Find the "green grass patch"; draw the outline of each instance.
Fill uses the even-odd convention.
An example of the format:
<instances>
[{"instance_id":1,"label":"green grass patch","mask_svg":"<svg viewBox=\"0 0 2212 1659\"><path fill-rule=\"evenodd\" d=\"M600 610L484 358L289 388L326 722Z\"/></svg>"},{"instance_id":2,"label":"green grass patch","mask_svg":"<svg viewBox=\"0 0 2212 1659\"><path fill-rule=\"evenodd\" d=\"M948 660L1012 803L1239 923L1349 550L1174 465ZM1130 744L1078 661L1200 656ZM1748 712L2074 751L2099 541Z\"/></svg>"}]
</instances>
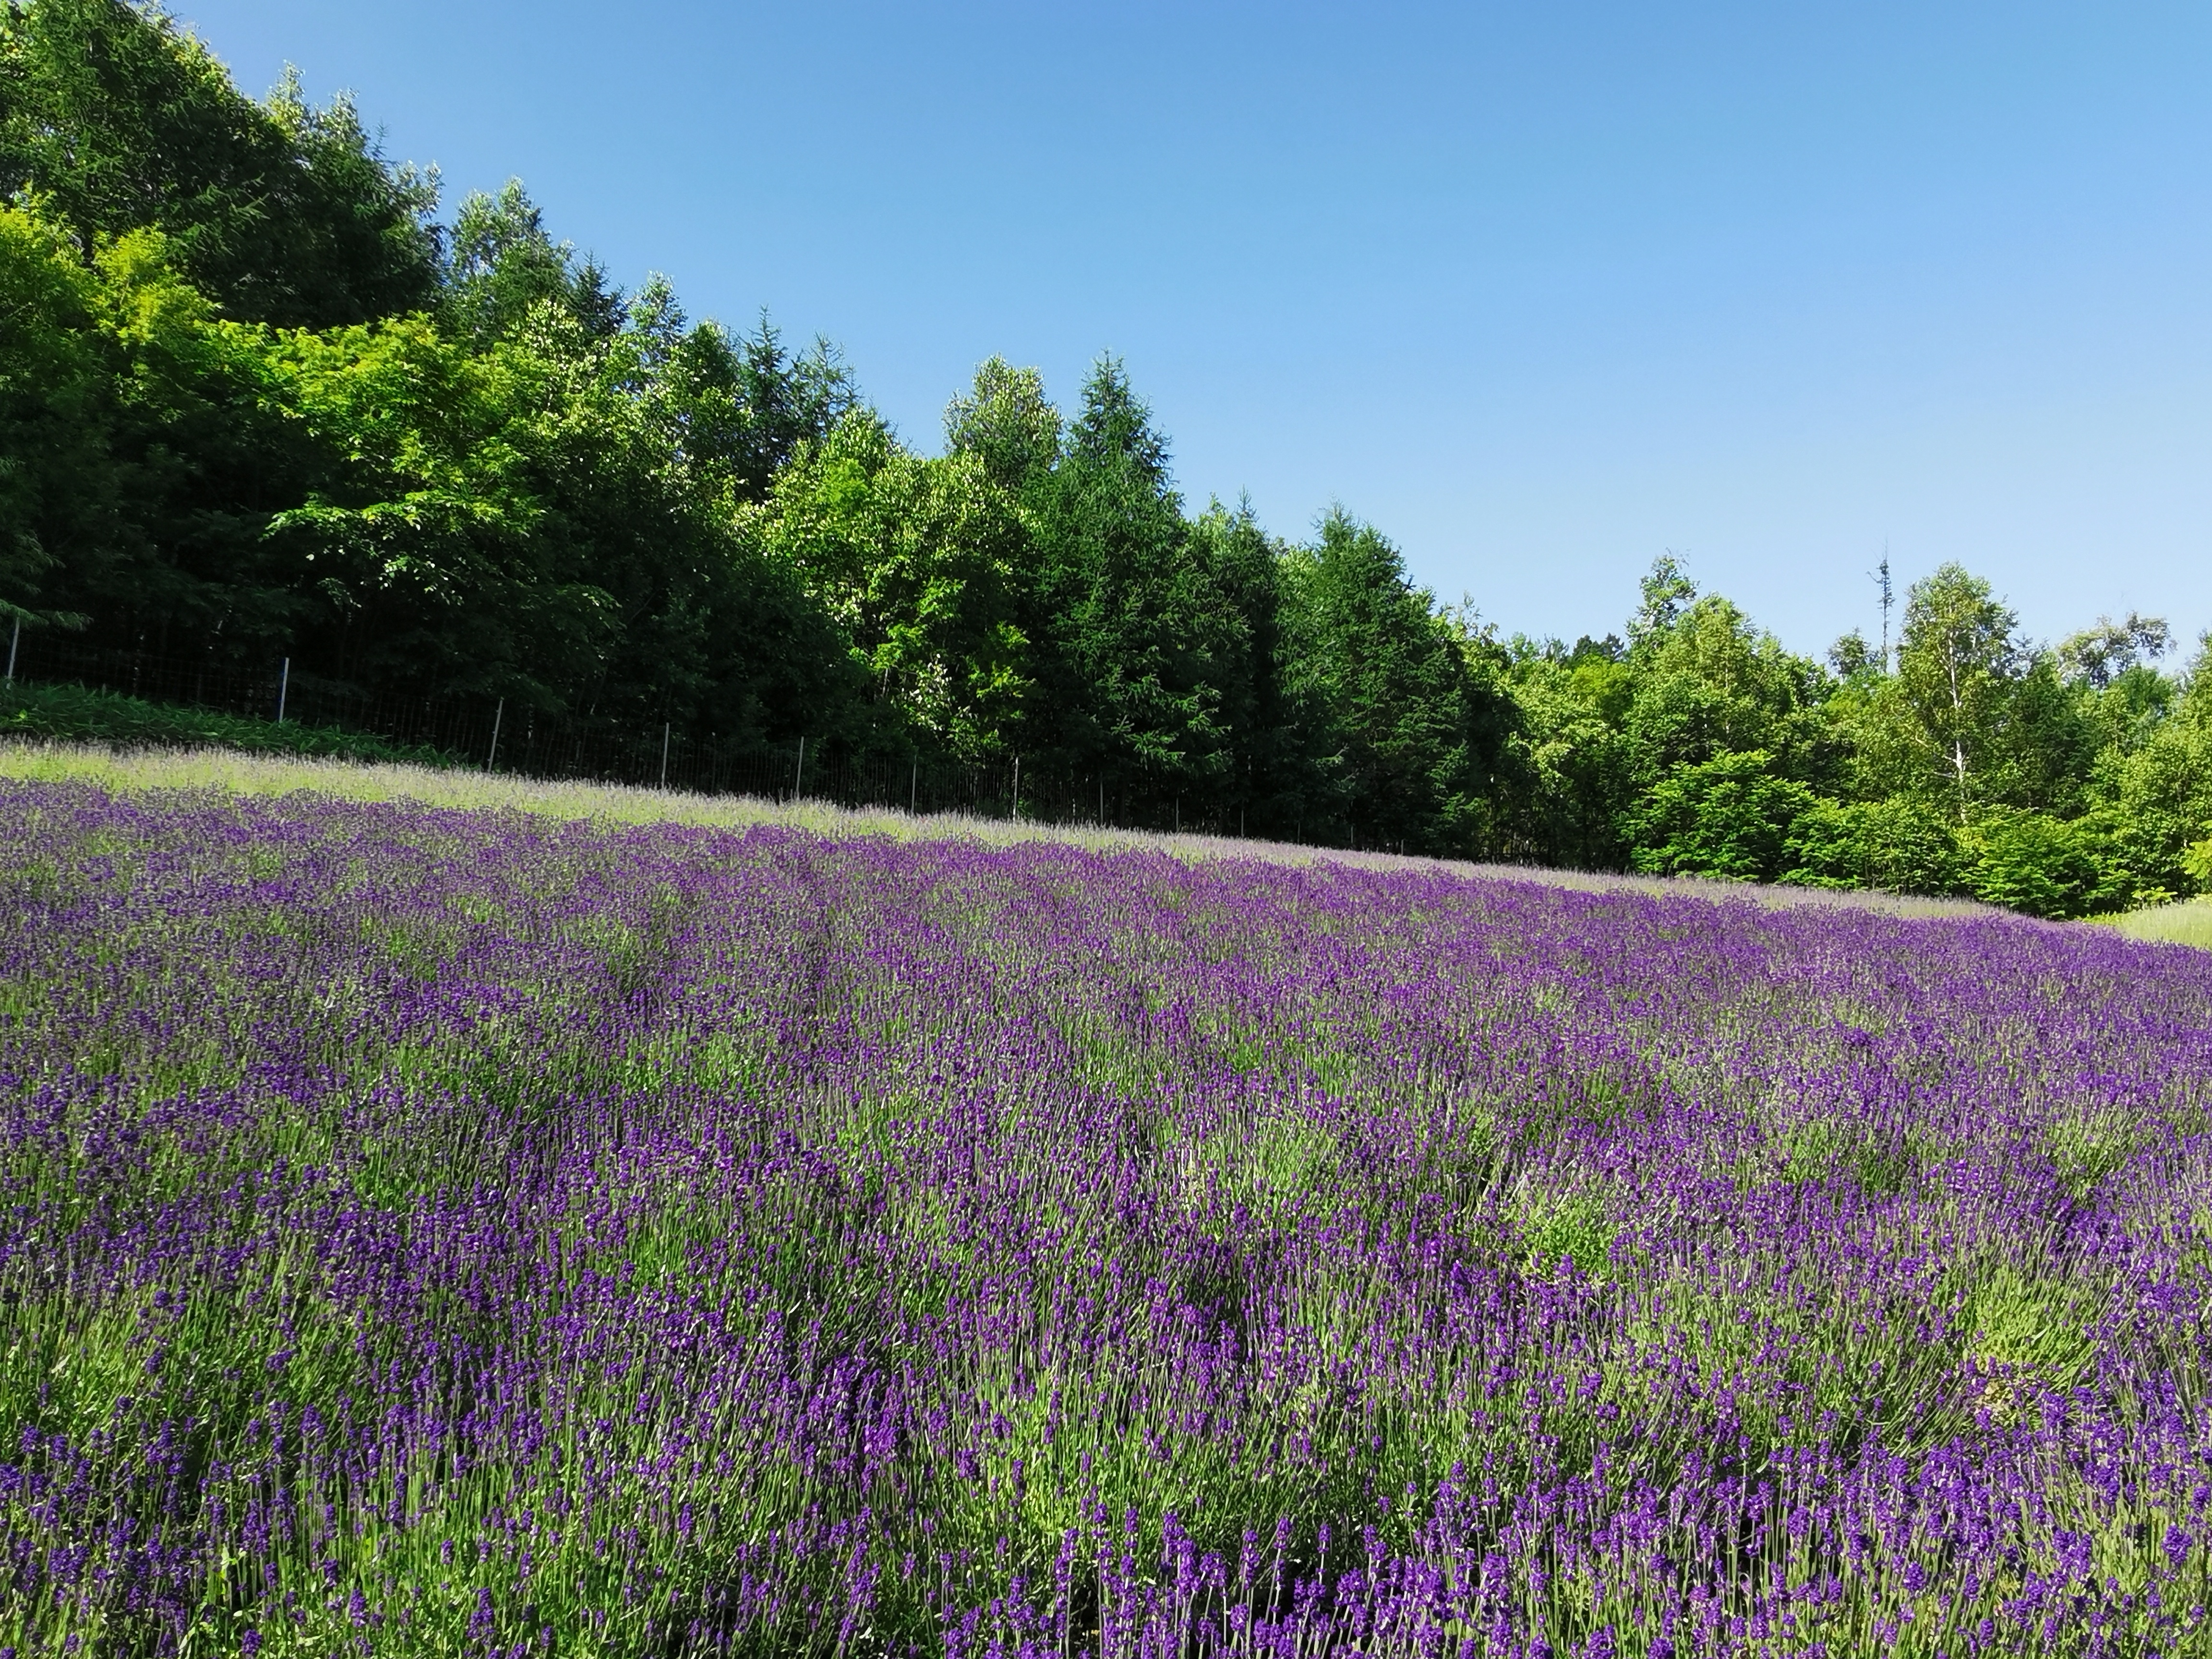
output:
<instances>
[{"instance_id":1,"label":"green grass patch","mask_svg":"<svg viewBox=\"0 0 2212 1659\"><path fill-rule=\"evenodd\" d=\"M0 738L100 743L127 747L189 748L214 747L257 753L443 766L457 764L453 757L431 746L402 744L332 726L259 720L194 707L162 703L76 685L30 684L18 682L0 691Z\"/></svg>"},{"instance_id":2,"label":"green grass patch","mask_svg":"<svg viewBox=\"0 0 2212 1659\"><path fill-rule=\"evenodd\" d=\"M2098 923L2138 939L2212 949L2212 896L2163 904L2098 920Z\"/></svg>"}]
</instances>

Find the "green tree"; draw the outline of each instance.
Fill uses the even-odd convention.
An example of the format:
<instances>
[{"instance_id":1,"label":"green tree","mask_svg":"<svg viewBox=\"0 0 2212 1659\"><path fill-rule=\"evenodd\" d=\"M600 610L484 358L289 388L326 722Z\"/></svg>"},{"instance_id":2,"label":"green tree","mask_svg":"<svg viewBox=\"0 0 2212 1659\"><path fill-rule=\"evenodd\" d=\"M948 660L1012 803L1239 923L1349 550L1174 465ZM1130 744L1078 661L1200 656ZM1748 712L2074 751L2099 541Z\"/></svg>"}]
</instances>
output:
<instances>
[{"instance_id":1,"label":"green tree","mask_svg":"<svg viewBox=\"0 0 2212 1659\"><path fill-rule=\"evenodd\" d=\"M1308 805L1328 790L1328 720L1296 686L1288 653L1291 622L1286 586L1293 551L1262 530L1247 498L1232 510L1214 501L1190 528L1192 550L1234 622L1217 651L1214 667L1222 696L1218 718L1230 748L1231 771L1221 785L1219 823L1244 833L1292 839L1306 821ZM1317 813L1312 822L1318 829L1326 820Z\"/></svg>"},{"instance_id":2,"label":"green tree","mask_svg":"<svg viewBox=\"0 0 2212 1659\"><path fill-rule=\"evenodd\" d=\"M2069 686L2062 680L2058 659L2047 649L2025 652L2020 672L1999 707L1999 719L1990 736L1981 793L1985 800L2073 817L2084 806L2084 787L2094 766L2099 748L2098 697L2083 685Z\"/></svg>"},{"instance_id":3,"label":"green tree","mask_svg":"<svg viewBox=\"0 0 2212 1659\"><path fill-rule=\"evenodd\" d=\"M1031 754L1071 775L1095 777L1120 810L1165 821L1186 796L1216 799L1235 770L1230 732L1222 720L1223 678L1243 649L1243 621L1216 588L1206 562L1197 555L1169 472L1166 445L1117 361L1103 358L1085 383L1081 412L1066 428L1059 463L1048 471L1030 470L1023 500L1034 551L1021 631L1033 643L1036 683L1022 740Z\"/></svg>"},{"instance_id":4,"label":"green tree","mask_svg":"<svg viewBox=\"0 0 2212 1659\"><path fill-rule=\"evenodd\" d=\"M2081 682L2100 692L2110 689L2116 681L2163 656L2172 643L2171 629L2164 619L2130 611L2124 622L2115 623L2108 617L2100 617L2094 624L2068 637L2057 650L2060 669L2068 679Z\"/></svg>"},{"instance_id":5,"label":"green tree","mask_svg":"<svg viewBox=\"0 0 2212 1659\"><path fill-rule=\"evenodd\" d=\"M2087 820L2065 821L2042 811L1999 807L1981 813L1961 837L1966 850L1965 885L1973 896L1987 902L2044 917L2070 918L2120 907L2126 900L2114 879L2119 872L2101 842L2100 826Z\"/></svg>"},{"instance_id":6,"label":"green tree","mask_svg":"<svg viewBox=\"0 0 2212 1659\"><path fill-rule=\"evenodd\" d=\"M851 372L829 342L818 340L803 353L791 354L764 314L750 335L734 336L714 320L690 323L665 278L655 276L643 285L627 307L628 329L635 340L637 371L630 388L647 402L684 489L727 508L767 500L777 474L806 444L820 444L848 414L863 407Z\"/></svg>"},{"instance_id":7,"label":"green tree","mask_svg":"<svg viewBox=\"0 0 2212 1659\"><path fill-rule=\"evenodd\" d=\"M431 693L494 692L550 710L569 708L587 690L617 622L614 597L572 534L574 526L547 489L556 454L584 471L558 482L605 486L629 447L617 426L622 412L599 397L580 330L548 312L541 334L509 338L476 356L422 318L320 334L299 331L267 339L285 405L343 464L276 526L343 625L337 661L350 678Z\"/></svg>"},{"instance_id":8,"label":"green tree","mask_svg":"<svg viewBox=\"0 0 2212 1659\"><path fill-rule=\"evenodd\" d=\"M1731 602L1717 595L1704 596L1675 609L1662 623L1652 615L1648 580L1646 612L1638 619L1626 662L1631 695L1621 723L1646 777L1655 779L1678 765L1694 764L1725 753L1767 752L1783 774L1807 780L1822 775L1828 763L1820 710L1830 687L1819 665L1787 652Z\"/></svg>"},{"instance_id":9,"label":"green tree","mask_svg":"<svg viewBox=\"0 0 2212 1659\"><path fill-rule=\"evenodd\" d=\"M932 460L907 453L872 411L848 414L821 444L806 446L778 476L770 500L750 520L764 550L796 570L842 631L856 672L866 676L892 733L933 752L970 761L1003 755L1018 726L1026 690L1027 641L1018 623L1013 589L1026 556L1026 532L1016 499L972 451Z\"/></svg>"},{"instance_id":10,"label":"green tree","mask_svg":"<svg viewBox=\"0 0 2212 1659\"><path fill-rule=\"evenodd\" d=\"M2212 831L2212 723L2203 720L2173 683L2140 665L2122 672L2097 697L2096 714L2106 734L2083 789L2090 815L2104 825L2110 860L2120 872L2112 884L2124 890L2134 904L2155 903L2209 884L2191 864L2191 848Z\"/></svg>"},{"instance_id":11,"label":"green tree","mask_svg":"<svg viewBox=\"0 0 2212 1659\"><path fill-rule=\"evenodd\" d=\"M316 326L358 322L428 304L437 273L434 177L386 164L349 102L312 107L289 77L264 106L240 94L212 53L161 11L116 0L9 0L0 13L0 198L28 191L40 196L89 263L103 240L150 228L166 234L172 267L233 319Z\"/></svg>"},{"instance_id":12,"label":"green tree","mask_svg":"<svg viewBox=\"0 0 2212 1659\"><path fill-rule=\"evenodd\" d=\"M320 659L362 684L503 695L537 708L637 722L662 720L727 735L850 734L859 719L855 678L830 625L787 566L760 553L738 534L727 472L686 449L697 356L720 349L711 332L696 351L666 305L650 296L610 336L554 305L540 304L482 351L472 351L421 317L341 331L258 333L277 382L270 395L333 460L326 477L272 526L319 605Z\"/></svg>"},{"instance_id":13,"label":"green tree","mask_svg":"<svg viewBox=\"0 0 2212 1659\"><path fill-rule=\"evenodd\" d=\"M1721 595L1700 596L1679 558L1670 554L1657 559L1644 580L1626 641L1582 639L1574 647L1518 641L1505 648L1502 684L1511 697L1504 785L1505 847L1516 856L1588 867L1619 867L1630 859L1654 792L1672 778L1675 790L1703 787L1686 771L1728 755L1765 753L1776 775L1810 785L1826 783L1838 766L1839 750L1822 714L1832 685L1818 665L1789 653Z\"/></svg>"},{"instance_id":14,"label":"green tree","mask_svg":"<svg viewBox=\"0 0 2212 1659\"><path fill-rule=\"evenodd\" d=\"M99 304L97 276L80 262L54 228L27 210L0 206L0 625L52 620L36 609L45 579L65 559L82 562L112 554L120 532L110 442L107 370L94 320Z\"/></svg>"},{"instance_id":15,"label":"green tree","mask_svg":"<svg viewBox=\"0 0 2212 1659\"><path fill-rule=\"evenodd\" d=\"M447 332L474 349L482 350L524 325L539 307L550 307L566 315L586 335L605 338L620 330L624 319L623 301L595 261L578 256L571 243L554 241L520 180L511 179L496 196L474 191L462 202L453 228L438 314Z\"/></svg>"},{"instance_id":16,"label":"green tree","mask_svg":"<svg viewBox=\"0 0 2212 1659\"><path fill-rule=\"evenodd\" d=\"M96 363L97 386L84 406L95 411L101 465L85 480L88 513L76 518L75 535L48 548L59 562L45 581L49 604L88 616L106 641L167 652L185 647L218 661L280 641L298 619L296 569L266 535L276 514L296 502L322 462L313 441L275 405L257 330L221 321L212 304L175 269L175 249L163 232L142 228L101 245L88 273L91 311L81 318L74 344L83 362Z\"/></svg>"},{"instance_id":17,"label":"green tree","mask_svg":"<svg viewBox=\"0 0 2212 1659\"><path fill-rule=\"evenodd\" d=\"M1337 508L1325 517L1315 544L1293 552L1285 568L1285 671L1291 701L1310 726L1328 791L1310 802L1310 811L1327 807L1357 845L1464 855L1483 848L1491 828L1491 779L1478 743L1491 730L1486 694L1474 683L1465 655L1436 612L1431 594L1408 581L1399 550L1379 533Z\"/></svg>"},{"instance_id":18,"label":"green tree","mask_svg":"<svg viewBox=\"0 0 2212 1659\"><path fill-rule=\"evenodd\" d=\"M1948 562L1908 590L1896 675L1901 711L1934 778L1941 778L1962 822L1988 793L1983 776L1997 758L1998 735L2028 655L2015 636L2016 617L1995 596L1989 583Z\"/></svg>"},{"instance_id":19,"label":"green tree","mask_svg":"<svg viewBox=\"0 0 2212 1659\"><path fill-rule=\"evenodd\" d=\"M2201 725L2212 726L2212 629L2199 636L2197 652L2185 673L2179 711L2183 716Z\"/></svg>"},{"instance_id":20,"label":"green tree","mask_svg":"<svg viewBox=\"0 0 2212 1659\"><path fill-rule=\"evenodd\" d=\"M1499 683L1508 726L1501 769L1499 851L1516 860L1585 869L1620 869L1629 854L1622 837L1623 816L1638 789L1636 755L1622 728L1636 690L1626 649L1617 638L1579 639L1573 647L1516 636L1503 647L1506 660Z\"/></svg>"},{"instance_id":21,"label":"green tree","mask_svg":"<svg viewBox=\"0 0 2212 1659\"><path fill-rule=\"evenodd\" d=\"M1062 423L1059 412L1047 398L1040 373L1035 368L1015 368L996 356L978 368L971 391L951 399L945 413L945 434L949 453L975 455L987 474L1006 489L1018 492L1051 470L1059 459Z\"/></svg>"},{"instance_id":22,"label":"green tree","mask_svg":"<svg viewBox=\"0 0 2212 1659\"><path fill-rule=\"evenodd\" d=\"M1881 651L1868 641L1862 631L1855 628L1837 639L1830 647L1827 657L1829 665L1839 678L1848 680L1860 676L1887 672Z\"/></svg>"},{"instance_id":23,"label":"green tree","mask_svg":"<svg viewBox=\"0 0 2212 1659\"><path fill-rule=\"evenodd\" d=\"M1698 586L1688 576L1680 559L1670 551L1656 558L1650 569L1640 581L1638 610L1628 626L1630 647L1640 647L1671 631L1685 610L1698 598Z\"/></svg>"}]
</instances>

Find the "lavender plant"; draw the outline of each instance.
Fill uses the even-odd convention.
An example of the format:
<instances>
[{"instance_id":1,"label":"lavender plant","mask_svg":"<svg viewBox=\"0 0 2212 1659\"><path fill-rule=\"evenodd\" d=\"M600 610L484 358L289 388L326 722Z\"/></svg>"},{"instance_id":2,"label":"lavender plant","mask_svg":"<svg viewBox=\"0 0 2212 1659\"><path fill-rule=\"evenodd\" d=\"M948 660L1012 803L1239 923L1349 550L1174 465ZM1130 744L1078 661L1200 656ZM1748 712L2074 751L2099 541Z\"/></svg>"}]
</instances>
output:
<instances>
[{"instance_id":1,"label":"lavender plant","mask_svg":"<svg viewBox=\"0 0 2212 1659\"><path fill-rule=\"evenodd\" d=\"M0 781L0 1644L23 1654L1452 1654L1510 1656L2178 1655L2207 1650L2212 1312L2212 956L1994 916L1918 919L1340 866L665 825L611 827L423 806Z\"/></svg>"}]
</instances>

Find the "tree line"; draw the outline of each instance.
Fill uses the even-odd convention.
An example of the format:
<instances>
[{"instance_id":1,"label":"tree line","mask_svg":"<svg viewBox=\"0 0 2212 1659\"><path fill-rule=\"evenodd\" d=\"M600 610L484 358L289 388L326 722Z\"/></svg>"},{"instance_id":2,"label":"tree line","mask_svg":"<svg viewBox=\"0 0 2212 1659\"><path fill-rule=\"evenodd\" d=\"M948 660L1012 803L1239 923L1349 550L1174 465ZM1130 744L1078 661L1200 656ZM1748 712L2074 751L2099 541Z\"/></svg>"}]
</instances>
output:
<instances>
[{"instance_id":1,"label":"tree line","mask_svg":"<svg viewBox=\"0 0 2212 1659\"><path fill-rule=\"evenodd\" d=\"M2161 620L2102 621L2053 646L2030 641L1987 581L1947 564L1905 593L1895 641L1846 632L1822 662L1795 654L1668 556L1656 561L1625 625L1572 643L1510 635L1415 585L1389 539L1340 509L1296 544L1267 532L1247 503L1195 505L1177 490L1166 441L1119 362L1103 357L1064 412L1034 372L992 358L947 407L939 453L912 446L868 404L836 350L689 318L663 278L628 292L549 229L520 185L469 196L441 220L435 173L391 164L349 101L311 105L292 77L260 101L241 94L210 50L161 11L115 0L7 0L0 39L0 619L228 665L288 658L368 693L497 696L524 709L768 744L804 735L829 753L1021 764L1120 823L1197 823L1245 834L1456 856L1979 896L2047 915L2087 915L2212 888L2212 682L2203 647L2180 672Z\"/></svg>"}]
</instances>

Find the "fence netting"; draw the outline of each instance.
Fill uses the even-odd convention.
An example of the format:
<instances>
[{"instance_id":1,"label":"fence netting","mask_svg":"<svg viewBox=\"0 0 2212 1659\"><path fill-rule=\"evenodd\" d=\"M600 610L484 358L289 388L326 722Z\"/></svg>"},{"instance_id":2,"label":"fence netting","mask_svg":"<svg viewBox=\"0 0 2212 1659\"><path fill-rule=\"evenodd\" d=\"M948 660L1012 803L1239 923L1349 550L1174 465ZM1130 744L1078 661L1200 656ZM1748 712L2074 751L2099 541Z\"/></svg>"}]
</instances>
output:
<instances>
[{"instance_id":1,"label":"fence netting","mask_svg":"<svg viewBox=\"0 0 2212 1659\"><path fill-rule=\"evenodd\" d=\"M1240 823L1218 823L1200 801L1161 803L1140 780L1055 771L1012 759L974 765L916 755L854 753L803 736L782 741L723 738L652 720L627 721L545 711L495 696L374 694L319 675L296 659L252 666L96 645L50 630L22 630L14 644L14 678L28 684L76 684L155 702L355 733L426 752L425 759L550 780L579 780L787 800L801 797L844 805L1028 818L1241 834Z\"/></svg>"}]
</instances>

